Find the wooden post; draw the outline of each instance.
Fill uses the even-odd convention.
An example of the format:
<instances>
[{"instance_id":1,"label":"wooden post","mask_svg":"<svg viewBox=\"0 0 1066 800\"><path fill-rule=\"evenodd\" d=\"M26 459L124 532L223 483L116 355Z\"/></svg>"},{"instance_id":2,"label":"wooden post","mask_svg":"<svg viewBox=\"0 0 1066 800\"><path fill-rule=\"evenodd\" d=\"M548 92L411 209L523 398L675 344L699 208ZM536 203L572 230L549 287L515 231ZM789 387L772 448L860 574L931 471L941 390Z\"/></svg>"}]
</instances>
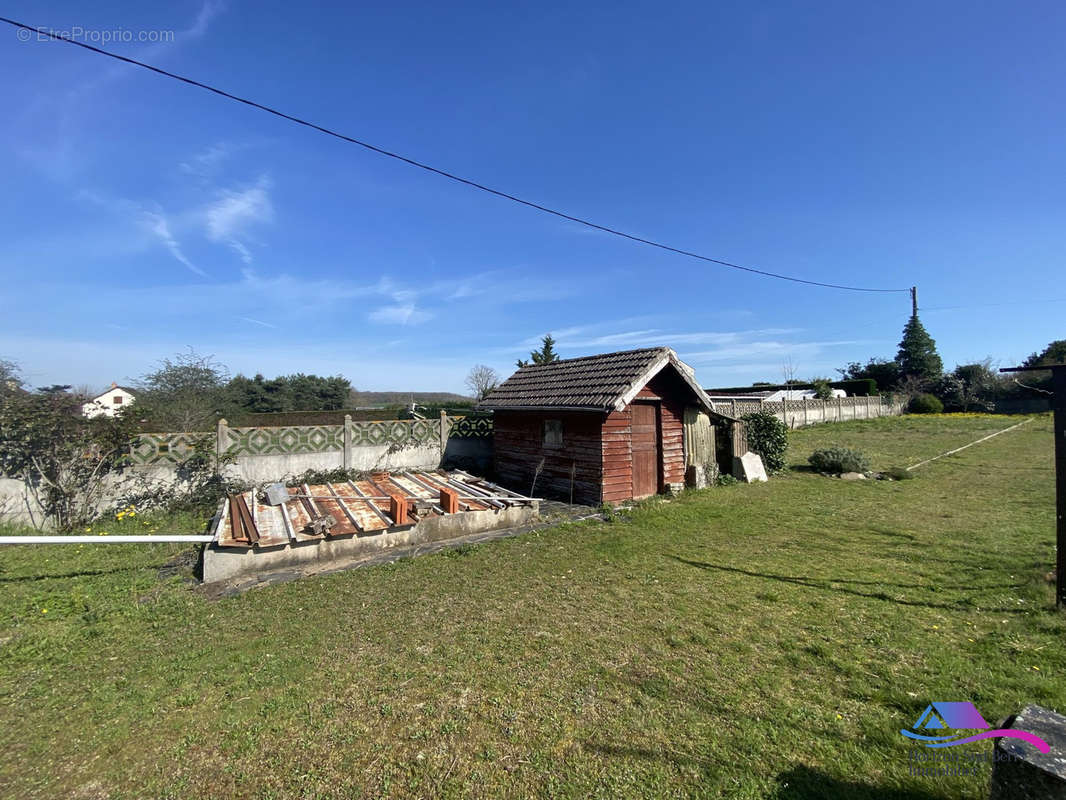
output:
<instances>
[{"instance_id":1,"label":"wooden post","mask_svg":"<svg viewBox=\"0 0 1066 800\"><path fill-rule=\"evenodd\" d=\"M352 442L353 438L352 425L352 419L350 414L346 414L344 418L343 435L343 468L349 471L352 467Z\"/></svg>"},{"instance_id":2,"label":"wooden post","mask_svg":"<svg viewBox=\"0 0 1066 800\"><path fill-rule=\"evenodd\" d=\"M1061 609L1066 603L1066 363L1049 366L1032 368L1017 367L1000 369L1001 372L1014 372L1044 370L1050 370L1052 374L1054 421L1054 436L1056 475L1056 511L1057 521L1056 544L1056 606Z\"/></svg>"}]
</instances>

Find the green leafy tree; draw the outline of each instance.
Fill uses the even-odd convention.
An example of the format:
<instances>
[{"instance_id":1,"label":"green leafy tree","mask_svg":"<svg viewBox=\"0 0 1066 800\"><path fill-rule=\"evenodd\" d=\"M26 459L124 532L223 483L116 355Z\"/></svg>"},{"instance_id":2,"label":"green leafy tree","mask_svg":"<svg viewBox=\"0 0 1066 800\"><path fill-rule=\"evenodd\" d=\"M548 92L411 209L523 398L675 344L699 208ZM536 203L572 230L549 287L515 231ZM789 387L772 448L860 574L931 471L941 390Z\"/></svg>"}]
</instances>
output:
<instances>
[{"instance_id":1,"label":"green leafy tree","mask_svg":"<svg viewBox=\"0 0 1066 800\"><path fill-rule=\"evenodd\" d=\"M998 399L1010 393L1011 383L994 369L990 357L983 361L966 365L958 365L952 374L963 384L960 396L963 411L974 409L985 411L993 410Z\"/></svg>"},{"instance_id":2,"label":"green leafy tree","mask_svg":"<svg viewBox=\"0 0 1066 800\"><path fill-rule=\"evenodd\" d=\"M219 418L235 408L225 392L229 377L228 370L211 356L202 356L190 347L189 351L161 361L158 368L139 379L135 414L147 425L157 430L194 432L211 430Z\"/></svg>"},{"instance_id":3,"label":"green leafy tree","mask_svg":"<svg viewBox=\"0 0 1066 800\"><path fill-rule=\"evenodd\" d=\"M818 399L827 400L832 397L832 389L830 380L826 377L815 377L810 379L809 383L813 388Z\"/></svg>"},{"instance_id":4,"label":"green leafy tree","mask_svg":"<svg viewBox=\"0 0 1066 800\"><path fill-rule=\"evenodd\" d=\"M19 366L16 362L4 359L0 359L0 394L8 392L21 390L23 383Z\"/></svg>"},{"instance_id":5,"label":"green leafy tree","mask_svg":"<svg viewBox=\"0 0 1066 800\"><path fill-rule=\"evenodd\" d=\"M517 360L516 365L520 368L528 366L531 364L540 365L549 364L560 360L559 356L554 349L555 340L550 333L544 336L542 340L542 345L540 349L532 351L530 355L530 360Z\"/></svg>"},{"instance_id":6,"label":"green leafy tree","mask_svg":"<svg viewBox=\"0 0 1066 800\"><path fill-rule=\"evenodd\" d=\"M1033 353L1023 362L1022 366L1029 367L1033 367L1066 363L1066 339L1053 341L1040 353Z\"/></svg>"},{"instance_id":7,"label":"green leafy tree","mask_svg":"<svg viewBox=\"0 0 1066 800\"><path fill-rule=\"evenodd\" d=\"M842 369L837 370L845 380L873 379L879 391L888 391L894 388L901 377L899 364L895 361L879 358L871 358L864 364L857 362L850 362Z\"/></svg>"},{"instance_id":8,"label":"green leafy tree","mask_svg":"<svg viewBox=\"0 0 1066 800\"><path fill-rule=\"evenodd\" d=\"M936 349L935 342L923 326L915 311L904 328L896 360L898 365L901 378L914 376L924 381L936 380L943 372L943 363Z\"/></svg>"},{"instance_id":9,"label":"green leafy tree","mask_svg":"<svg viewBox=\"0 0 1066 800\"><path fill-rule=\"evenodd\" d=\"M231 403L239 409L259 413L269 413L299 411L319 411L338 410L344 408L349 399L351 391L350 381L340 376L326 377L299 373L267 380L260 373L250 379L242 375L235 376L226 386L226 394Z\"/></svg>"},{"instance_id":10,"label":"green leafy tree","mask_svg":"<svg viewBox=\"0 0 1066 800\"><path fill-rule=\"evenodd\" d=\"M129 445L134 435L132 423L125 413L88 419L81 414L82 397L64 392L5 392L0 395L0 474L22 480L35 496L50 521L60 530L68 530L85 523L95 517L106 492L108 476L122 468L128 461Z\"/></svg>"}]
</instances>

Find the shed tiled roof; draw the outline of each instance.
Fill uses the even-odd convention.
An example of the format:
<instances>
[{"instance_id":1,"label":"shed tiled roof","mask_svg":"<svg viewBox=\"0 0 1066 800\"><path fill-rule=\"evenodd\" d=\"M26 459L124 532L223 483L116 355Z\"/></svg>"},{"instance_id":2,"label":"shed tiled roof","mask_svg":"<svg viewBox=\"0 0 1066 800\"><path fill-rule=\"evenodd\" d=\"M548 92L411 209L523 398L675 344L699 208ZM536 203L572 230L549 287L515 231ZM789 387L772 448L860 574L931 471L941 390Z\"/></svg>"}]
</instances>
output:
<instances>
[{"instance_id":1,"label":"shed tiled roof","mask_svg":"<svg viewBox=\"0 0 1066 800\"><path fill-rule=\"evenodd\" d=\"M522 367L477 405L484 409L563 409L608 411L624 409L642 387L662 369L671 365L691 388L699 403L709 410L713 410L706 396L679 361L674 351L667 347L656 347L562 360L549 364Z\"/></svg>"}]
</instances>

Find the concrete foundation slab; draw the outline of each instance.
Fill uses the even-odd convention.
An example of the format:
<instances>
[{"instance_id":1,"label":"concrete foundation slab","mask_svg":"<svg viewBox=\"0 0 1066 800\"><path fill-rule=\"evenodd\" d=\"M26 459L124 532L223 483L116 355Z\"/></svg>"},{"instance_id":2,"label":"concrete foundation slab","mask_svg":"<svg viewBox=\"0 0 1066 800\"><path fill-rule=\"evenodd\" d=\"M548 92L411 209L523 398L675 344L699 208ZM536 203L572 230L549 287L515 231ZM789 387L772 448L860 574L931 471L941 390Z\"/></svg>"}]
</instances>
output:
<instances>
[{"instance_id":1,"label":"concrete foundation slab","mask_svg":"<svg viewBox=\"0 0 1066 800\"><path fill-rule=\"evenodd\" d=\"M477 510L434 516L420 520L416 525L402 528L391 528L362 535L290 543L279 547L261 548L220 547L215 543L206 546L203 556L203 582L208 583L237 580L284 569L300 568L358 559L386 550L461 537L474 533L519 526L530 522L538 516L539 504L534 501L527 504L499 509Z\"/></svg>"}]
</instances>

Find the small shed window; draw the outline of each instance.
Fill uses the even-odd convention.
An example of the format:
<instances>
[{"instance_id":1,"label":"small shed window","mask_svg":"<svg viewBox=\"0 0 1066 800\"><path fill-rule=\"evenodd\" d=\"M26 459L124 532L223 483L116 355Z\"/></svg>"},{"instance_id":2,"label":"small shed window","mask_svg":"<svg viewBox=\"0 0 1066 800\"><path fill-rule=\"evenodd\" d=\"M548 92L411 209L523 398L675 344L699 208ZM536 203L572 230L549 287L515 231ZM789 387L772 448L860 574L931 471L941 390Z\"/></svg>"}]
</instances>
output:
<instances>
[{"instance_id":1,"label":"small shed window","mask_svg":"<svg viewBox=\"0 0 1066 800\"><path fill-rule=\"evenodd\" d=\"M563 430L562 421L557 419L549 419L544 421L543 436L543 444L547 447L561 447L563 444Z\"/></svg>"},{"instance_id":2,"label":"small shed window","mask_svg":"<svg viewBox=\"0 0 1066 800\"><path fill-rule=\"evenodd\" d=\"M122 396L117 395L113 397L113 404L117 405L122 404L123 400Z\"/></svg>"}]
</instances>

